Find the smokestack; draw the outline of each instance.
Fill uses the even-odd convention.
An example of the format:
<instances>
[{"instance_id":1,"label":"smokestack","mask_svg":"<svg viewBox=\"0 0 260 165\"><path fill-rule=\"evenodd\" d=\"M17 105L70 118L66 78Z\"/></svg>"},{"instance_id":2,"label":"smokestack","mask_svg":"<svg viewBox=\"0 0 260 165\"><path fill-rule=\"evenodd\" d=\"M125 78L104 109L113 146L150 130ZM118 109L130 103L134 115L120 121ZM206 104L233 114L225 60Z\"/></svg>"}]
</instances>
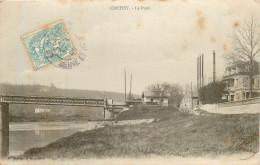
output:
<instances>
[{"instance_id":1,"label":"smokestack","mask_svg":"<svg viewBox=\"0 0 260 165\"><path fill-rule=\"evenodd\" d=\"M201 56L199 56L199 88L201 88Z\"/></svg>"},{"instance_id":2,"label":"smokestack","mask_svg":"<svg viewBox=\"0 0 260 165\"><path fill-rule=\"evenodd\" d=\"M216 80L216 71L215 68L216 70L215 57L215 50L213 50L213 82L217 81Z\"/></svg>"},{"instance_id":3,"label":"smokestack","mask_svg":"<svg viewBox=\"0 0 260 165\"><path fill-rule=\"evenodd\" d=\"M126 100L126 70L124 70L124 74L125 84L125 102Z\"/></svg>"},{"instance_id":4,"label":"smokestack","mask_svg":"<svg viewBox=\"0 0 260 165\"><path fill-rule=\"evenodd\" d=\"M199 91L199 57L197 57L197 91Z\"/></svg>"},{"instance_id":5,"label":"smokestack","mask_svg":"<svg viewBox=\"0 0 260 165\"><path fill-rule=\"evenodd\" d=\"M204 85L204 72L203 74L204 70L204 55L202 53L202 81L201 79L202 83L202 88Z\"/></svg>"}]
</instances>

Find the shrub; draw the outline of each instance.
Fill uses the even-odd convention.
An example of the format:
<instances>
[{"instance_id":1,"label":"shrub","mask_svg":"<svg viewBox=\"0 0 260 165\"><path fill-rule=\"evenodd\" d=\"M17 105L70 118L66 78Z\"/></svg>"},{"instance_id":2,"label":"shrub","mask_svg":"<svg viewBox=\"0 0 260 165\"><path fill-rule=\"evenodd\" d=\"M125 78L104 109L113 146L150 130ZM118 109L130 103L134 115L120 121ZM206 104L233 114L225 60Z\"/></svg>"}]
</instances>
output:
<instances>
[{"instance_id":1,"label":"shrub","mask_svg":"<svg viewBox=\"0 0 260 165\"><path fill-rule=\"evenodd\" d=\"M199 100L204 104L212 104L221 102L222 98L222 94L224 93L225 85L225 83L223 82L213 82L209 84L208 85L201 88L200 87L199 94Z\"/></svg>"}]
</instances>

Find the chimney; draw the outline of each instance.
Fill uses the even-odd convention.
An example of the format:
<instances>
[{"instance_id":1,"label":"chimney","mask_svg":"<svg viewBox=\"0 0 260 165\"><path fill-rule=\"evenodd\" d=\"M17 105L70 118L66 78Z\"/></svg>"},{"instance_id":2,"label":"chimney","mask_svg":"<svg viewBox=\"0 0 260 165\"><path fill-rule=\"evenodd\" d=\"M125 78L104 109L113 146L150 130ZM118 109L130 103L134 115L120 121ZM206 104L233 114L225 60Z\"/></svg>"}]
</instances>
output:
<instances>
[{"instance_id":1,"label":"chimney","mask_svg":"<svg viewBox=\"0 0 260 165\"><path fill-rule=\"evenodd\" d=\"M215 72L216 67L215 60L215 50L213 50L213 82L217 81L216 80L216 72L215 74L216 70Z\"/></svg>"},{"instance_id":2,"label":"chimney","mask_svg":"<svg viewBox=\"0 0 260 165\"><path fill-rule=\"evenodd\" d=\"M125 102L127 98L126 97L126 70L124 70L124 80L125 92Z\"/></svg>"},{"instance_id":3,"label":"chimney","mask_svg":"<svg viewBox=\"0 0 260 165\"><path fill-rule=\"evenodd\" d=\"M197 91L199 91L199 57L197 57Z\"/></svg>"},{"instance_id":4,"label":"chimney","mask_svg":"<svg viewBox=\"0 0 260 165\"><path fill-rule=\"evenodd\" d=\"M204 72L203 74L204 70L204 55L202 53L202 81L201 79L202 83L202 88L204 85Z\"/></svg>"},{"instance_id":5,"label":"chimney","mask_svg":"<svg viewBox=\"0 0 260 165\"><path fill-rule=\"evenodd\" d=\"M199 88L201 88L201 56L199 56L199 85L200 83Z\"/></svg>"}]
</instances>

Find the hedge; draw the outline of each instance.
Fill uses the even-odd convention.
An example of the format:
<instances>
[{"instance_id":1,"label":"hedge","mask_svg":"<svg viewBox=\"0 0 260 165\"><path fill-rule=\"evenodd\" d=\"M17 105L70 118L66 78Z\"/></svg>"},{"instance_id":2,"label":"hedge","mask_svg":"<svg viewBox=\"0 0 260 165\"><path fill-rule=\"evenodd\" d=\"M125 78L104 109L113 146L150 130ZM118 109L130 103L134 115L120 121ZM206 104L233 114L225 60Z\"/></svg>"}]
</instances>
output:
<instances>
[{"instance_id":1,"label":"hedge","mask_svg":"<svg viewBox=\"0 0 260 165\"><path fill-rule=\"evenodd\" d=\"M213 82L205 86L201 87L199 91L199 100L204 104L211 104L218 103L222 101L222 96L224 92L225 86L226 86L224 82Z\"/></svg>"}]
</instances>

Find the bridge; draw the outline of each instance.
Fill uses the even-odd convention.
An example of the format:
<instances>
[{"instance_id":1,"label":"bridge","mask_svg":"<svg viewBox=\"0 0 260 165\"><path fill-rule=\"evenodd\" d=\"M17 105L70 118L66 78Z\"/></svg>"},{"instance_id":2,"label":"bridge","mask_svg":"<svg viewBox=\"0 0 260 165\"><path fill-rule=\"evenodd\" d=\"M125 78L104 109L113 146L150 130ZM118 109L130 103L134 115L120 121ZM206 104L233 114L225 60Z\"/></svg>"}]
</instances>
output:
<instances>
[{"instance_id":1,"label":"bridge","mask_svg":"<svg viewBox=\"0 0 260 165\"><path fill-rule=\"evenodd\" d=\"M113 100L111 98L103 99L81 98L61 97L29 96L18 96L0 95L0 157L4 157L8 156L9 152L9 104L25 104L52 105L73 106L99 107L103 108L104 110L104 118L106 118L106 114L109 114L113 116L113 111L117 109L121 109L125 106L123 105L119 105L113 104Z\"/></svg>"},{"instance_id":2,"label":"bridge","mask_svg":"<svg viewBox=\"0 0 260 165\"><path fill-rule=\"evenodd\" d=\"M55 105L74 106L79 106L98 107L105 107L106 99L98 99L80 98L61 97L51 97L33 96L8 96L0 95L0 103L15 104L31 104L50 105Z\"/></svg>"}]
</instances>

